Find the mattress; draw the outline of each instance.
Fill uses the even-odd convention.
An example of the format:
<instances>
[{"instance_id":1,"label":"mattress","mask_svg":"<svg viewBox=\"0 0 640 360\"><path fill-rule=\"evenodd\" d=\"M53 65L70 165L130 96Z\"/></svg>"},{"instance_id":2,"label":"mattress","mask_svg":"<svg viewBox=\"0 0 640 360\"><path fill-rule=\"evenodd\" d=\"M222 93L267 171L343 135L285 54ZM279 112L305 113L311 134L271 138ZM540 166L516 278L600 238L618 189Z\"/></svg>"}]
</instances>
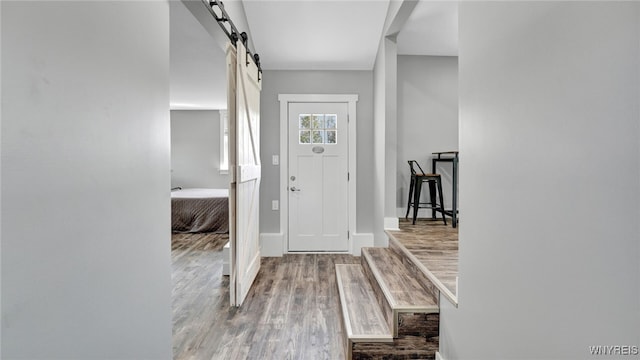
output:
<instances>
[{"instance_id":1,"label":"mattress","mask_svg":"<svg viewBox=\"0 0 640 360\"><path fill-rule=\"evenodd\" d=\"M209 232L224 233L228 232L228 189L212 189L195 188L191 189L182 189L171 191L171 201L172 231L177 232Z\"/></svg>"}]
</instances>

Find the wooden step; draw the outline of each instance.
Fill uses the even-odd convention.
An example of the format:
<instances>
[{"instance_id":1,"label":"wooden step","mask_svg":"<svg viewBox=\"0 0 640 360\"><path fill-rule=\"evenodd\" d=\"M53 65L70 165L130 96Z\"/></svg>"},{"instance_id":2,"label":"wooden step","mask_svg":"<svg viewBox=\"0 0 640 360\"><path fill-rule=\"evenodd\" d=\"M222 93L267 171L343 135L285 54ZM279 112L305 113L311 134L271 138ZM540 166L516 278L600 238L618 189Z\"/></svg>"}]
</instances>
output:
<instances>
[{"instance_id":1,"label":"wooden step","mask_svg":"<svg viewBox=\"0 0 640 360\"><path fill-rule=\"evenodd\" d=\"M441 291L439 285L439 280L433 276L433 274L427 270L423 264L418 260L393 236L389 236L389 249L393 250L400 258L405 266L410 272L413 278L420 283L425 290L432 295L437 304L439 305Z\"/></svg>"},{"instance_id":2,"label":"wooden step","mask_svg":"<svg viewBox=\"0 0 640 360\"><path fill-rule=\"evenodd\" d=\"M389 248L397 252L412 269L417 279L427 288L431 287L433 293L442 295L457 307L457 296L455 295L457 284L456 275L451 274L457 274L457 267L452 270L450 265L441 267L446 271L441 271L436 274L429 270L423 262L417 256L398 240L394 231L384 231L388 235L389 243ZM448 286L443 283L442 279L450 280ZM452 286L450 283L456 284Z\"/></svg>"},{"instance_id":3,"label":"wooden step","mask_svg":"<svg viewBox=\"0 0 640 360\"><path fill-rule=\"evenodd\" d=\"M343 324L345 335L345 345L348 359L352 359L354 346L361 344L360 346L369 347L376 343L393 343L393 337L384 317L378 306L374 292L360 265L356 264L336 264L335 269L343 319Z\"/></svg>"},{"instance_id":4,"label":"wooden step","mask_svg":"<svg viewBox=\"0 0 640 360\"><path fill-rule=\"evenodd\" d=\"M369 279L376 296L376 300L380 307L394 338L405 335L418 335L427 338L437 337L439 332L439 308L436 296L430 292L417 280L411 269L404 264L401 256L389 248L362 248L361 262L365 273Z\"/></svg>"}]
</instances>

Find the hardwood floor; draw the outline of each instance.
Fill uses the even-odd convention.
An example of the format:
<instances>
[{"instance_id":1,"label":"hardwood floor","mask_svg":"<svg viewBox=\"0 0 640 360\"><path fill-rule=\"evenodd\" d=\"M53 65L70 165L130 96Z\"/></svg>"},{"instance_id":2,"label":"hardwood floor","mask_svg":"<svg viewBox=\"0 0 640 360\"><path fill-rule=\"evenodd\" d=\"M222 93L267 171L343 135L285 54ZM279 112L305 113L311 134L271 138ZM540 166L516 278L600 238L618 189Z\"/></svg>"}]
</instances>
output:
<instances>
[{"instance_id":1,"label":"hardwood floor","mask_svg":"<svg viewBox=\"0 0 640 360\"><path fill-rule=\"evenodd\" d=\"M420 262L452 293L454 297L457 296L456 291L456 279L458 275L458 228L452 228L451 225L445 225L440 221L433 221L429 219L418 219L416 225L412 225L410 220L400 219L399 225L400 231L387 231L387 234L392 237L400 243Z\"/></svg>"},{"instance_id":2,"label":"hardwood floor","mask_svg":"<svg viewBox=\"0 0 640 360\"><path fill-rule=\"evenodd\" d=\"M173 294L173 359L345 359L343 344L339 301L335 279L335 264L358 264L361 259L347 255L286 255L281 258L263 258L260 272L242 308L230 308L229 303L229 279L221 276L222 262L222 247L226 240L221 234L174 234L172 238Z\"/></svg>"}]
</instances>

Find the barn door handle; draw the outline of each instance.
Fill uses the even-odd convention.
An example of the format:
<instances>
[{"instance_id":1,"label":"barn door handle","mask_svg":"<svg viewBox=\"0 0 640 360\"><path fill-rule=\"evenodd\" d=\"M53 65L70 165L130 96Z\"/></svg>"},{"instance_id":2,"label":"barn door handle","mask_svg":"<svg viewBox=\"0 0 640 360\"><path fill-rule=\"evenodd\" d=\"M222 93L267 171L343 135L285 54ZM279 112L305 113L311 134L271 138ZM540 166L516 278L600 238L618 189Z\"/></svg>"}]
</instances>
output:
<instances>
[{"instance_id":1,"label":"barn door handle","mask_svg":"<svg viewBox=\"0 0 640 360\"><path fill-rule=\"evenodd\" d=\"M291 187L290 190L291 191L293 192L300 191L300 189L298 189L294 186L295 187Z\"/></svg>"}]
</instances>

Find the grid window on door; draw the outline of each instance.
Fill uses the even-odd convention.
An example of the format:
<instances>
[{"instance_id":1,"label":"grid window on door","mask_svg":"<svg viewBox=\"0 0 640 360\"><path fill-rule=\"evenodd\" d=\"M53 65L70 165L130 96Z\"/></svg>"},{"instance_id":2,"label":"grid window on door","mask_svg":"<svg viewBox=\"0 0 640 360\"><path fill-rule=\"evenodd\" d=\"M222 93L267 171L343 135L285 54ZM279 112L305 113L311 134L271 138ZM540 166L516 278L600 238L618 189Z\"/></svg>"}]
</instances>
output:
<instances>
[{"instance_id":1,"label":"grid window on door","mask_svg":"<svg viewBox=\"0 0 640 360\"><path fill-rule=\"evenodd\" d=\"M337 114L299 114L299 144L337 144Z\"/></svg>"}]
</instances>

